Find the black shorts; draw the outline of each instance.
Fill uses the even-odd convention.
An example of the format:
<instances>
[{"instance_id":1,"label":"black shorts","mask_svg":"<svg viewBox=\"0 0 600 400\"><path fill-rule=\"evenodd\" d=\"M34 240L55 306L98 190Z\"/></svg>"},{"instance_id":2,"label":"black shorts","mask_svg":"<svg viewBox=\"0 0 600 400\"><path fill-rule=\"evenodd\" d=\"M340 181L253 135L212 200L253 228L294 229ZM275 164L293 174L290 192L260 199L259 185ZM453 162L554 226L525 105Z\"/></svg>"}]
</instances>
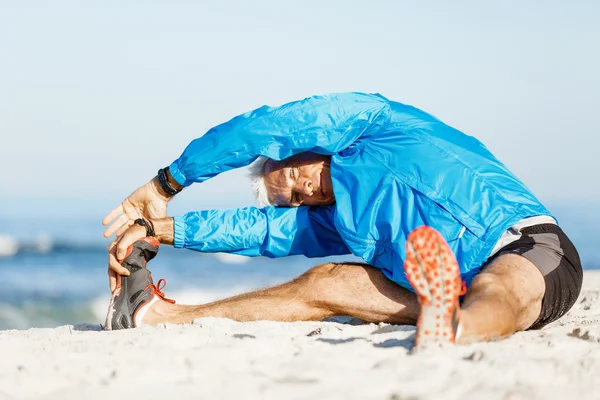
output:
<instances>
[{"instance_id":1,"label":"black shorts","mask_svg":"<svg viewBox=\"0 0 600 400\"><path fill-rule=\"evenodd\" d=\"M517 240L501 248L491 259L495 258L500 255L509 253L521 255L534 264L540 271L544 277L546 290L542 302L541 314L529 329L539 329L563 316L575 303L581 290L583 273L579 255L573 244L559 226L554 224L540 224L529 227L525 227L520 230L522 236Z\"/></svg>"}]
</instances>

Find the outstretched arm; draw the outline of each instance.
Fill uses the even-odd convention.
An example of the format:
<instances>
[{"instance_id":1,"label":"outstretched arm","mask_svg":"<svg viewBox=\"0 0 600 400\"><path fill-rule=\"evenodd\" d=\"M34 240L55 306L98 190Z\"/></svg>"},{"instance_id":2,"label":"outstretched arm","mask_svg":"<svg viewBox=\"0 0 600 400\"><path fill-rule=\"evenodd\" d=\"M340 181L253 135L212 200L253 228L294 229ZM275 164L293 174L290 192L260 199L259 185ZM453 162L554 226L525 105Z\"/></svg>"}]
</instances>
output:
<instances>
[{"instance_id":1,"label":"outstretched arm","mask_svg":"<svg viewBox=\"0 0 600 400\"><path fill-rule=\"evenodd\" d=\"M224 252L249 256L279 257L302 254L308 257L321 257L351 253L333 226L334 206L304 207L291 208L266 207L261 209L253 207L225 210L211 210L191 212L179 217L151 220L159 241L164 244L171 244L179 248L187 248L202 252ZM126 269L121 266L119 260L123 259L129 246L146 235L146 228L134 224L109 247L109 278L112 291L116 282L116 274L128 275Z\"/></svg>"},{"instance_id":2,"label":"outstretched arm","mask_svg":"<svg viewBox=\"0 0 600 400\"><path fill-rule=\"evenodd\" d=\"M348 147L358 139L378 132L389 120L389 101L380 95L357 93L342 93L307 98L277 107L264 106L255 110L238 116L227 122L213 128L204 135L190 143L179 158L170 165L170 171L175 180L184 187L196 182L202 182L222 172L232 169L247 166L260 155L275 160L281 160L302 152L312 152L322 154L334 154Z\"/></svg>"},{"instance_id":3,"label":"outstretched arm","mask_svg":"<svg viewBox=\"0 0 600 400\"><path fill-rule=\"evenodd\" d=\"M349 250L333 225L334 206L321 206L317 207L297 207L291 208L269 207L262 208L250 207L227 210L214 210L193 212L174 218L174 246L204 252L224 252L249 256L265 256L273 258L300 254L309 257L321 257L333 255L348 254Z\"/></svg>"},{"instance_id":4,"label":"outstretched arm","mask_svg":"<svg viewBox=\"0 0 600 400\"><path fill-rule=\"evenodd\" d=\"M213 128L204 135L190 143L179 158L170 165L168 171L171 184L182 188L196 182L202 182L223 172L248 165L261 155L274 160L279 160L307 151L323 154L334 154L350 146L360 138L375 134L385 127L389 118L389 103L383 96L359 93L342 93L320 96L316 96L277 107L266 106L238 116L227 122ZM166 218L167 204L171 197L162 191L156 178L135 191L102 220L104 225L112 224L103 233L107 238L114 233L120 234L138 218Z\"/></svg>"}]
</instances>

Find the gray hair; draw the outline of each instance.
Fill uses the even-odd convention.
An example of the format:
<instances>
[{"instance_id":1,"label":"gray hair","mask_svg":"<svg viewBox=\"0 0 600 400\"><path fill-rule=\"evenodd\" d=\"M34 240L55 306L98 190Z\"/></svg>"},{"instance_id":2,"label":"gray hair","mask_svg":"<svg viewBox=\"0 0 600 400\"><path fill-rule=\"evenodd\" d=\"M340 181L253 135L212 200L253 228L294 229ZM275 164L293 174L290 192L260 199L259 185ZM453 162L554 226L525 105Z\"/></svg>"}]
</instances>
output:
<instances>
[{"instance_id":1,"label":"gray hair","mask_svg":"<svg viewBox=\"0 0 600 400\"><path fill-rule=\"evenodd\" d=\"M256 199L260 207L272 205L269 200L266 186L264 178L265 178L265 165L268 160L268 158L260 156L248 167L249 173L248 175L251 180L251 184L253 189L255 193Z\"/></svg>"}]
</instances>

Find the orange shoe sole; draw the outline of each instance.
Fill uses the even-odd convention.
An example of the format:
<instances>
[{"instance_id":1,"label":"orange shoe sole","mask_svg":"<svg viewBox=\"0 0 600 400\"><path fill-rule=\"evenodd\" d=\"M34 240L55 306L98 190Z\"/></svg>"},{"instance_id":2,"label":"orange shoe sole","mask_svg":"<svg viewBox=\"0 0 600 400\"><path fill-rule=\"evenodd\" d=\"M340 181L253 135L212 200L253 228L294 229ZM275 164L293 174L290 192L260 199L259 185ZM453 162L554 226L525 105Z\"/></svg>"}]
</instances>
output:
<instances>
[{"instance_id":1,"label":"orange shoe sole","mask_svg":"<svg viewBox=\"0 0 600 400\"><path fill-rule=\"evenodd\" d=\"M434 228L423 226L416 229L409 235L406 245L406 260L404 266L406 275L417 295L421 308L417 324L417 331L415 345L417 349L432 345L439 345L447 343L454 343L457 325L454 313L458 311L462 285L458 263L443 237Z\"/></svg>"}]
</instances>

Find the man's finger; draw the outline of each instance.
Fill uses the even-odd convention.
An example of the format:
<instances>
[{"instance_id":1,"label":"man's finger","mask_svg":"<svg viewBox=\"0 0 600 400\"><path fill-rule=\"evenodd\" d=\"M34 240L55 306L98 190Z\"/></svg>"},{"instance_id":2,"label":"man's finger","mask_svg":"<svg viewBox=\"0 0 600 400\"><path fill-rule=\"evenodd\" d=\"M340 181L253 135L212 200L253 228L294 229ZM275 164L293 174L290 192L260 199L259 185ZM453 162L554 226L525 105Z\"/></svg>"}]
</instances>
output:
<instances>
[{"instance_id":1,"label":"man's finger","mask_svg":"<svg viewBox=\"0 0 600 400\"><path fill-rule=\"evenodd\" d=\"M114 271L110 268L108 268L109 286L111 293L112 293L115 291L117 282L117 276L115 271Z\"/></svg>"},{"instance_id":2,"label":"man's finger","mask_svg":"<svg viewBox=\"0 0 600 400\"><path fill-rule=\"evenodd\" d=\"M113 254L109 254L109 267L118 274L128 276L130 275L129 271L121 265Z\"/></svg>"},{"instance_id":3,"label":"man's finger","mask_svg":"<svg viewBox=\"0 0 600 400\"><path fill-rule=\"evenodd\" d=\"M130 227L135 223L133 220L129 219L117 232L116 234L117 238L120 238L127 230Z\"/></svg>"},{"instance_id":4,"label":"man's finger","mask_svg":"<svg viewBox=\"0 0 600 400\"><path fill-rule=\"evenodd\" d=\"M109 226L104 232L104 237L108 238L109 237L125 224L129 219L127 215L123 214L117 218L112 225Z\"/></svg>"},{"instance_id":5,"label":"man's finger","mask_svg":"<svg viewBox=\"0 0 600 400\"><path fill-rule=\"evenodd\" d=\"M127 251L127 250L132 243L130 237L132 236L125 234L119 241L116 247L116 259L121 261L125 258Z\"/></svg>"},{"instance_id":6,"label":"man's finger","mask_svg":"<svg viewBox=\"0 0 600 400\"><path fill-rule=\"evenodd\" d=\"M124 213L123 205L121 204L114 209L103 219L102 223L105 227L107 225L118 216Z\"/></svg>"}]
</instances>

